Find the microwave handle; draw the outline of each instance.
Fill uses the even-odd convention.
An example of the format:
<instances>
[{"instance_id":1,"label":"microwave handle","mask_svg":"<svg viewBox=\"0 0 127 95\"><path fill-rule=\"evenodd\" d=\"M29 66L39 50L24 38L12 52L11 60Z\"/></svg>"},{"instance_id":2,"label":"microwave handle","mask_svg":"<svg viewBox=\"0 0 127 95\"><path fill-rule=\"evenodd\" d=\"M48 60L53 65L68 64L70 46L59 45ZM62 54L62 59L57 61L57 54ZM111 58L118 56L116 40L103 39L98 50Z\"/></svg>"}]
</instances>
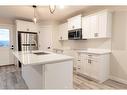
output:
<instances>
[{"instance_id":1,"label":"microwave handle","mask_svg":"<svg viewBox=\"0 0 127 95\"><path fill-rule=\"evenodd\" d=\"M75 31L76 33L76 39L78 35L77 34L77 30Z\"/></svg>"},{"instance_id":2,"label":"microwave handle","mask_svg":"<svg viewBox=\"0 0 127 95\"><path fill-rule=\"evenodd\" d=\"M75 40L76 36L74 33L74 38Z\"/></svg>"},{"instance_id":3,"label":"microwave handle","mask_svg":"<svg viewBox=\"0 0 127 95\"><path fill-rule=\"evenodd\" d=\"M80 33L78 37L78 30L76 30L76 38L81 38L79 37L80 35Z\"/></svg>"}]
</instances>

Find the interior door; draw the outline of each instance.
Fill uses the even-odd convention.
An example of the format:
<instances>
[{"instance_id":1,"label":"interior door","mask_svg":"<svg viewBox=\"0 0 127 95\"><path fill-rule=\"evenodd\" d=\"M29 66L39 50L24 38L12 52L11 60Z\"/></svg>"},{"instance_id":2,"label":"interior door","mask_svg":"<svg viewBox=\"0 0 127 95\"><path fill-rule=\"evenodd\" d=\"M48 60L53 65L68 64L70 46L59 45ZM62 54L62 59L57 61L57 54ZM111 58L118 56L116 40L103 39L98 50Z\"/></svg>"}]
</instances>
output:
<instances>
[{"instance_id":1,"label":"interior door","mask_svg":"<svg viewBox=\"0 0 127 95\"><path fill-rule=\"evenodd\" d=\"M0 57L0 66L12 64L14 64L14 57L12 53L12 49L10 47L12 46L13 48L12 44L13 46L13 39L12 41L13 38L12 33L10 28L0 27L0 54L1 52Z\"/></svg>"}]
</instances>

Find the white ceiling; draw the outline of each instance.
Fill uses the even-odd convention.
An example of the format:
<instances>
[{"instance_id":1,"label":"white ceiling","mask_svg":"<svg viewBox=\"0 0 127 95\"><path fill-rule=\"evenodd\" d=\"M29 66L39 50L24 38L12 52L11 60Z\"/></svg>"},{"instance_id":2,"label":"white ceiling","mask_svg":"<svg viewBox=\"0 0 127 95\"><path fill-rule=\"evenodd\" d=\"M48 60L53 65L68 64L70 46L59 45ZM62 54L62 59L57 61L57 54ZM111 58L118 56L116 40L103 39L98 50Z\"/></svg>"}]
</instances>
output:
<instances>
[{"instance_id":1,"label":"white ceiling","mask_svg":"<svg viewBox=\"0 0 127 95\"><path fill-rule=\"evenodd\" d=\"M60 9L59 6L57 6L55 11L54 14L51 14L49 10L49 6L38 6L37 9L37 15L40 21L43 20L58 20L58 21L68 18L68 17L73 15L77 13L79 11L87 9L88 6L65 6L65 8L64 9ZM33 17L33 10L32 6L0 6L0 18L11 19L13 20L18 19L31 20Z\"/></svg>"}]
</instances>

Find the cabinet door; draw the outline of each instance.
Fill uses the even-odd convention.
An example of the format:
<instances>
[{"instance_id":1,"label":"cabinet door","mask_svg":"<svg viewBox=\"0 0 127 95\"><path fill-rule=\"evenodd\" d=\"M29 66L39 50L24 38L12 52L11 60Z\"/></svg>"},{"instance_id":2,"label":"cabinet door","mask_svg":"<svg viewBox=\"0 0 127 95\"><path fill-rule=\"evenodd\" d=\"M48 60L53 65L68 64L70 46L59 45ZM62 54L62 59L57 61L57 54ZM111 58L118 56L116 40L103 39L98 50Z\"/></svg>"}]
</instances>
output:
<instances>
[{"instance_id":1,"label":"cabinet door","mask_svg":"<svg viewBox=\"0 0 127 95\"><path fill-rule=\"evenodd\" d=\"M99 26L99 37L106 37L107 27L106 28L107 24L107 13L106 12L102 12L104 13L100 13L98 16Z\"/></svg>"},{"instance_id":2,"label":"cabinet door","mask_svg":"<svg viewBox=\"0 0 127 95\"><path fill-rule=\"evenodd\" d=\"M68 20L68 30L71 30L81 28L81 15L80 15L73 17L69 19Z\"/></svg>"},{"instance_id":3,"label":"cabinet door","mask_svg":"<svg viewBox=\"0 0 127 95\"><path fill-rule=\"evenodd\" d=\"M27 31L28 29L27 30L28 24L26 23L24 22L26 21L16 20L16 30L19 31Z\"/></svg>"},{"instance_id":4,"label":"cabinet door","mask_svg":"<svg viewBox=\"0 0 127 95\"><path fill-rule=\"evenodd\" d=\"M84 68L83 59L82 57L79 57L77 61L77 65L76 63L77 67L76 65L77 70L76 68L77 72L78 72L82 74L83 74L84 70L83 66Z\"/></svg>"},{"instance_id":5,"label":"cabinet door","mask_svg":"<svg viewBox=\"0 0 127 95\"><path fill-rule=\"evenodd\" d=\"M78 29L81 28L81 15L77 15L79 16L75 16L74 20L73 18L74 22L73 20L74 28L74 29Z\"/></svg>"},{"instance_id":6,"label":"cabinet door","mask_svg":"<svg viewBox=\"0 0 127 95\"><path fill-rule=\"evenodd\" d=\"M68 28L67 23L65 23L60 25L59 26L59 40L68 40L68 31L67 26Z\"/></svg>"},{"instance_id":7,"label":"cabinet door","mask_svg":"<svg viewBox=\"0 0 127 95\"><path fill-rule=\"evenodd\" d=\"M78 60L77 65L78 71L77 69L78 72L83 74L88 75L86 70L87 66L87 54L83 53L79 54L78 58L77 62Z\"/></svg>"},{"instance_id":8,"label":"cabinet door","mask_svg":"<svg viewBox=\"0 0 127 95\"><path fill-rule=\"evenodd\" d=\"M88 60L85 60L86 64L86 68L84 74L91 77L91 71L92 69L90 59L86 59Z\"/></svg>"},{"instance_id":9,"label":"cabinet door","mask_svg":"<svg viewBox=\"0 0 127 95\"><path fill-rule=\"evenodd\" d=\"M72 89L73 87L73 61L71 60L69 61L65 61L52 64L46 64L45 67L45 71L44 69L45 73L45 89Z\"/></svg>"},{"instance_id":10,"label":"cabinet door","mask_svg":"<svg viewBox=\"0 0 127 95\"><path fill-rule=\"evenodd\" d=\"M91 38L90 23L90 17L83 17L82 20L82 37L83 39L87 39Z\"/></svg>"},{"instance_id":11,"label":"cabinet door","mask_svg":"<svg viewBox=\"0 0 127 95\"><path fill-rule=\"evenodd\" d=\"M90 65L91 69L89 70L91 70L90 75L92 78L99 80L99 73L102 73L98 71L100 71L100 66L99 62L95 60L91 60L91 64Z\"/></svg>"},{"instance_id":12,"label":"cabinet door","mask_svg":"<svg viewBox=\"0 0 127 95\"><path fill-rule=\"evenodd\" d=\"M32 22L24 21L20 20L16 20L16 25L17 31L21 31L30 32L37 32L37 25Z\"/></svg>"},{"instance_id":13,"label":"cabinet door","mask_svg":"<svg viewBox=\"0 0 127 95\"><path fill-rule=\"evenodd\" d=\"M98 16L97 15L94 15L90 16L90 38L95 38L99 36L98 31Z\"/></svg>"},{"instance_id":14,"label":"cabinet door","mask_svg":"<svg viewBox=\"0 0 127 95\"><path fill-rule=\"evenodd\" d=\"M84 74L91 77L95 79L99 79L99 75L100 71L99 73L100 69L99 58L97 55L90 54L87 54L85 59L84 62L85 63L86 63L84 66ZM100 59L101 61L101 58Z\"/></svg>"},{"instance_id":15,"label":"cabinet door","mask_svg":"<svg viewBox=\"0 0 127 95\"><path fill-rule=\"evenodd\" d=\"M28 22L28 27L30 32L37 32L38 31L37 26L37 25L32 22Z\"/></svg>"},{"instance_id":16,"label":"cabinet door","mask_svg":"<svg viewBox=\"0 0 127 95\"><path fill-rule=\"evenodd\" d=\"M83 17L82 22L82 29L83 39L88 39L98 37L98 16L96 15L90 15L92 16Z\"/></svg>"},{"instance_id":17,"label":"cabinet door","mask_svg":"<svg viewBox=\"0 0 127 95\"><path fill-rule=\"evenodd\" d=\"M82 75L84 71L84 59L83 54L79 53L78 54L77 59L76 68L77 72L81 73Z\"/></svg>"},{"instance_id":18,"label":"cabinet door","mask_svg":"<svg viewBox=\"0 0 127 95\"><path fill-rule=\"evenodd\" d=\"M59 38L57 39L62 40L62 25L59 25Z\"/></svg>"},{"instance_id":19,"label":"cabinet door","mask_svg":"<svg viewBox=\"0 0 127 95\"><path fill-rule=\"evenodd\" d=\"M110 13L106 11L103 11L92 15L83 17L82 22L82 26L83 32L82 30L83 36L84 39L95 38L104 38L111 37L111 27L112 17L111 13Z\"/></svg>"},{"instance_id":20,"label":"cabinet door","mask_svg":"<svg viewBox=\"0 0 127 95\"><path fill-rule=\"evenodd\" d=\"M68 30L73 30L75 28L74 25L74 18L70 18L69 20L68 18Z\"/></svg>"}]
</instances>

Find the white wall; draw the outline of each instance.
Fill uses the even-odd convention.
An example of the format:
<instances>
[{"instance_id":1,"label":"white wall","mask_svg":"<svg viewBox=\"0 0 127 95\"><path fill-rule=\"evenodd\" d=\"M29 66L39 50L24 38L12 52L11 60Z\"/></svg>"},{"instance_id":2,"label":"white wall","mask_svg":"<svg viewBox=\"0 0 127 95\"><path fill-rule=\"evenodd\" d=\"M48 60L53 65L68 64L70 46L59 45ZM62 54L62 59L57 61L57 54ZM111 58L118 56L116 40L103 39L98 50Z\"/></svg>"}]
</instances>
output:
<instances>
[{"instance_id":1,"label":"white wall","mask_svg":"<svg viewBox=\"0 0 127 95\"><path fill-rule=\"evenodd\" d=\"M123 11L119 12L114 12L113 17L113 28L112 43L112 48L111 63L111 76L120 78L121 79L122 79L127 81L127 13L126 11Z\"/></svg>"},{"instance_id":2,"label":"white wall","mask_svg":"<svg viewBox=\"0 0 127 95\"><path fill-rule=\"evenodd\" d=\"M63 47L66 47L64 48L69 47L73 49L77 48L75 49L82 48L96 48L107 49L111 49L111 39L90 39L92 40L88 39L90 40L81 40L67 41L63 41Z\"/></svg>"},{"instance_id":3,"label":"white wall","mask_svg":"<svg viewBox=\"0 0 127 95\"><path fill-rule=\"evenodd\" d=\"M40 42L39 42L41 46L40 49L45 50L46 50L49 45L51 48L51 49L54 48L60 48L61 46L61 44L58 40L58 23L56 22L48 22L47 21L39 23L39 27L40 35L39 33Z\"/></svg>"}]
</instances>

